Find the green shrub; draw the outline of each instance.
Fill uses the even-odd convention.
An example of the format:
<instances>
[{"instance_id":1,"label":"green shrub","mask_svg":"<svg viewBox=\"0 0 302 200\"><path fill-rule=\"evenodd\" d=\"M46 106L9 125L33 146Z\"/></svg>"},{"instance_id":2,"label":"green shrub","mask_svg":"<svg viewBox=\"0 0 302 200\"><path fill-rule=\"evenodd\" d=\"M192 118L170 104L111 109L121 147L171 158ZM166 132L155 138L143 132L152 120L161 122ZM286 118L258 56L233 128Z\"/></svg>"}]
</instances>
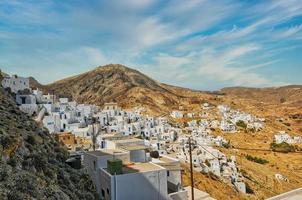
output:
<instances>
[{"instance_id":1,"label":"green shrub","mask_svg":"<svg viewBox=\"0 0 302 200\"><path fill-rule=\"evenodd\" d=\"M4 165L1 167L0 168L0 181L6 181L9 176L8 168Z\"/></svg>"},{"instance_id":2,"label":"green shrub","mask_svg":"<svg viewBox=\"0 0 302 200\"><path fill-rule=\"evenodd\" d=\"M227 149L229 149L231 146L231 144L229 140L227 143L222 143L222 146Z\"/></svg>"},{"instance_id":3,"label":"green shrub","mask_svg":"<svg viewBox=\"0 0 302 200\"><path fill-rule=\"evenodd\" d=\"M250 161L251 161L261 164L265 164L269 162L269 161L266 160L262 158L256 157L254 157L250 155L246 155L246 159Z\"/></svg>"},{"instance_id":4,"label":"green shrub","mask_svg":"<svg viewBox=\"0 0 302 200\"><path fill-rule=\"evenodd\" d=\"M13 167L13 168L17 166L17 161L15 157L10 158L7 162L7 164L8 164Z\"/></svg>"},{"instance_id":5,"label":"green shrub","mask_svg":"<svg viewBox=\"0 0 302 200\"><path fill-rule=\"evenodd\" d=\"M236 123L237 126L242 128L245 129L247 128L247 125L244 121L240 120Z\"/></svg>"},{"instance_id":6,"label":"green shrub","mask_svg":"<svg viewBox=\"0 0 302 200\"><path fill-rule=\"evenodd\" d=\"M45 170L47 166L48 162L47 164L47 160L44 155L40 154L34 154L33 156L33 160L34 168L35 166L36 170L41 171Z\"/></svg>"},{"instance_id":7,"label":"green shrub","mask_svg":"<svg viewBox=\"0 0 302 200\"><path fill-rule=\"evenodd\" d=\"M2 135L1 134L0 139L1 144L5 150L7 148L9 147L17 141L14 137L15 136L7 135Z\"/></svg>"},{"instance_id":8,"label":"green shrub","mask_svg":"<svg viewBox=\"0 0 302 200\"><path fill-rule=\"evenodd\" d=\"M274 142L272 143L271 144L271 149L275 152L287 153L290 152L295 152L295 148L294 146L289 144L285 142L283 142L279 144L278 144Z\"/></svg>"},{"instance_id":9,"label":"green shrub","mask_svg":"<svg viewBox=\"0 0 302 200\"><path fill-rule=\"evenodd\" d=\"M29 144L34 145L36 144L36 140L34 136L32 135L28 135L27 139L26 140Z\"/></svg>"}]
</instances>

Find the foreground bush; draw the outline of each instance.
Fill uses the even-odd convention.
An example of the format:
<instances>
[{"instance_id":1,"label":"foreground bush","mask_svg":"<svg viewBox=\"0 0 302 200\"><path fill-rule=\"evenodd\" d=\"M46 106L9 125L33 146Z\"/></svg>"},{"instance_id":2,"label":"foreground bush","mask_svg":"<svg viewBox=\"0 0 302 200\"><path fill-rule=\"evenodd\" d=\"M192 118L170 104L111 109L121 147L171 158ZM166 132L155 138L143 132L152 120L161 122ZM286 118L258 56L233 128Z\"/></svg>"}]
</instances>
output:
<instances>
[{"instance_id":1,"label":"foreground bush","mask_svg":"<svg viewBox=\"0 0 302 200\"><path fill-rule=\"evenodd\" d=\"M276 152L288 153L289 152L295 152L295 148L294 146L289 144L285 142L283 142L279 144L278 144L274 142L272 143L271 144L271 149Z\"/></svg>"},{"instance_id":2,"label":"foreground bush","mask_svg":"<svg viewBox=\"0 0 302 200\"><path fill-rule=\"evenodd\" d=\"M269 161L266 160L262 158L256 157L254 157L250 155L246 155L246 159L250 161L255 162L261 164L265 164L269 162Z\"/></svg>"}]
</instances>

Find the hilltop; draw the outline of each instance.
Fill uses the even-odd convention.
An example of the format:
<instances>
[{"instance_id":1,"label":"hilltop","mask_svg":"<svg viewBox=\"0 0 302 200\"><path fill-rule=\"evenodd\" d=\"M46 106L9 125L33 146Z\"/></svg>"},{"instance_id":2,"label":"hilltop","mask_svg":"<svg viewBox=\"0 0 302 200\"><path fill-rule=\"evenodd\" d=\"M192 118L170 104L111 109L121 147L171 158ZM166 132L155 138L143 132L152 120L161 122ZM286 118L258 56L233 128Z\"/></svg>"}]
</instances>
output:
<instances>
[{"instance_id":1,"label":"hilltop","mask_svg":"<svg viewBox=\"0 0 302 200\"><path fill-rule=\"evenodd\" d=\"M64 163L68 156L68 152L59 145L50 135L47 131L25 114L20 111L11 97L0 88L0 109L1 110L0 123L0 199L16 200L43 199L57 199L66 200L71 199L75 200L80 199L97 199L94 187L88 175L82 171L73 169Z\"/></svg>"},{"instance_id":2,"label":"hilltop","mask_svg":"<svg viewBox=\"0 0 302 200\"><path fill-rule=\"evenodd\" d=\"M54 92L57 96L68 97L82 103L88 103L102 106L106 102L117 102L124 107L144 106L149 110L155 113L165 113L172 109L178 109L178 104L189 104L192 100L192 98L200 99L207 95L201 92L160 83L152 79L136 70L117 64L112 64L108 65L102 66L88 72L61 80L48 85L43 86L33 79L31 80L32 86L41 88L45 91Z\"/></svg>"}]
</instances>

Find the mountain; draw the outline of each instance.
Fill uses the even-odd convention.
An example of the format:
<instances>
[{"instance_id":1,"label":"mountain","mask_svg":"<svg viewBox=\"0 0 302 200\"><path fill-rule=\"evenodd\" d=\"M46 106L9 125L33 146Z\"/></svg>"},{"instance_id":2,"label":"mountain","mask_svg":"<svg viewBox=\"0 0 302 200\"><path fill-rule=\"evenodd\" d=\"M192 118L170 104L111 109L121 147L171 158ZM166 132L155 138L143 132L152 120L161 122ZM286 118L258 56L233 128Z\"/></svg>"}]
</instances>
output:
<instances>
[{"instance_id":1,"label":"mountain","mask_svg":"<svg viewBox=\"0 0 302 200\"><path fill-rule=\"evenodd\" d=\"M59 145L50 135L47 131L25 114L20 111L11 97L0 87L0 108L1 112L0 119L0 199L17 200L44 199L63 200L94 199L98 199L93 185L88 175L83 171L73 169L64 163L69 153Z\"/></svg>"},{"instance_id":2,"label":"mountain","mask_svg":"<svg viewBox=\"0 0 302 200\"><path fill-rule=\"evenodd\" d=\"M44 89L44 86L37 81L34 77L29 77L29 82L30 88L34 89L39 88L40 89Z\"/></svg>"},{"instance_id":3,"label":"mountain","mask_svg":"<svg viewBox=\"0 0 302 200\"><path fill-rule=\"evenodd\" d=\"M99 105L102 105L106 102L117 102L124 107L145 106L147 109L157 113L162 113L166 112L170 109L177 109L180 103L190 103L194 98L199 99L206 95L200 92L168 85L160 83L152 79L136 70L128 68L122 65L114 64L107 65L102 66L83 74L64 79L42 87L49 92L53 92L58 96L71 98L81 103L87 103ZM37 82L31 81L36 85L37 85Z\"/></svg>"}]
</instances>

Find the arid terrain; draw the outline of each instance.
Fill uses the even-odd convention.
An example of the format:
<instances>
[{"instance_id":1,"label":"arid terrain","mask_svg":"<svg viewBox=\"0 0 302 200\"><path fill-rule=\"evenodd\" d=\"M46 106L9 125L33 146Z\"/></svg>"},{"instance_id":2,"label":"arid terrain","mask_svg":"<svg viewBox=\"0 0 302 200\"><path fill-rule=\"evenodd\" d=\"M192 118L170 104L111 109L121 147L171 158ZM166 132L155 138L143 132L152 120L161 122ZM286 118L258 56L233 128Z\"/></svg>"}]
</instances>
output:
<instances>
[{"instance_id":1,"label":"arid terrain","mask_svg":"<svg viewBox=\"0 0 302 200\"><path fill-rule=\"evenodd\" d=\"M61 96L72 98L78 102L102 105L106 102L116 101L124 108L129 108L139 106L144 107L148 113L155 115L167 115L170 111L175 110L192 111L196 112L201 110L201 103L208 102L213 105L225 104L231 106L232 108L241 110L266 119L266 124L264 129L257 133L247 132L243 130L233 134L214 131L214 135L221 135L230 141L231 145L230 149L222 148L221 151L228 155L236 155L239 168L243 175L251 190L251 194L245 196L237 192L231 187L212 177L196 173L195 178L196 187L207 192L217 199L263 199L297 188L302 187L302 152L288 153L278 153L270 151L270 145L273 141L274 134L281 130L285 131L290 135L297 135L302 136L302 86L290 86L275 88L266 88L262 89L237 87L231 88L225 88L217 92L205 92L176 87L160 83L135 70L126 67L121 65L107 65L80 75L61 80L48 85L43 86L33 79L31 79L31 86L40 88L51 93ZM250 155L266 159L269 162L265 164L259 164L246 159L246 155ZM184 165L184 183L188 184L189 177L188 170L188 166ZM277 181L274 174L281 174L286 177L289 181ZM186 121L184 120L178 122L181 123Z\"/></svg>"},{"instance_id":2,"label":"arid terrain","mask_svg":"<svg viewBox=\"0 0 302 200\"><path fill-rule=\"evenodd\" d=\"M0 199L17 200L42 199L99 199L89 175L84 171L80 170L76 170L65 164L65 161L68 157L68 151L52 137L47 130L43 128L29 116L22 113L16 105L12 97L0 87L0 158Z\"/></svg>"}]
</instances>

